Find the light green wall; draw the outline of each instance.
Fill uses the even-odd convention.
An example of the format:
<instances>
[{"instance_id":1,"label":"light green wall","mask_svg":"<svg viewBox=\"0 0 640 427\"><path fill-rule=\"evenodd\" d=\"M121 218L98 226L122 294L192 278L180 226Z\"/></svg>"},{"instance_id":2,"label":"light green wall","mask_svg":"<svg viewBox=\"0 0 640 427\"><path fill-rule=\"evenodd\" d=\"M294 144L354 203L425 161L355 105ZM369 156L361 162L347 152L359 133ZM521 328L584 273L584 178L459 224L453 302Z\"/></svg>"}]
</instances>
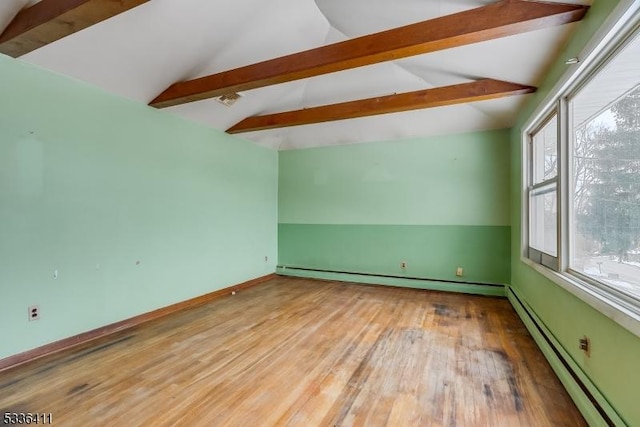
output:
<instances>
[{"instance_id":1,"label":"light green wall","mask_svg":"<svg viewBox=\"0 0 640 427\"><path fill-rule=\"evenodd\" d=\"M149 107L104 93L97 89L0 55L0 323L5 336L0 343L0 359L26 350L275 271L277 248L277 153ZM27 306L40 304L41 320L27 322ZM55 268L60 272L57 280L52 279Z\"/></svg>"},{"instance_id":2,"label":"light green wall","mask_svg":"<svg viewBox=\"0 0 640 427\"><path fill-rule=\"evenodd\" d=\"M640 406L638 402L638 385L640 381L640 339L571 294L548 280L520 261L521 182L521 146L520 131L522 126L566 69L562 59L577 55L616 5L617 1L596 0L585 18L579 25L577 32L554 65L545 82L519 117L517 126L512 131L511 142L512 222L512 284L524 298L571 356L590 378L629 426L640 425ZM578 339L585 335L589 336L592 346L591 357L587 358L578 348Z\"/></svg>"},{"instance_id":3,"label":"light green wall","mask_svg":"<svg viewBox=\"0 0 640 427\"><path fill-rule=\"evenodd\" d=\"M509 213L509 136L508 130L501 130L417 139L280 152L279 199L279 265L338 271L488 283L508 283L510 276L509 242L510 238ZM455 277L457 266L464 267L464 278ZM407 261L407 269L399 268L402 261Z\"/></svg>"},{"instance_id":4,"label":"light green wall","mask_svg":"<svg viewBox=\"0 0 640 427\"><path fill-rule=\"evenodd\" d=\"M394 141L299 150L284 151L280 153L279 202L279 223L318 224L471 225L509 225L509 135L507 130L499 130L399 141Z\"/></svg>"},{"instance_id":5,"label":"light green wall","mask_svg":"<svg viewBox=\"0 0 640 427\"><path fill-rule=\"evenodd\" d=\"M352 272L423 278L434 278L454 281L461 279L455 275L458 265L464 268L464 280L482 283L505 284L510 280L509 258L510 242L510 226L399 225L279 224L279 262L289 267L299 267L344 272ZM402 269L400 264L406 261L406 268Z\"/></svg>"}]
</instances>

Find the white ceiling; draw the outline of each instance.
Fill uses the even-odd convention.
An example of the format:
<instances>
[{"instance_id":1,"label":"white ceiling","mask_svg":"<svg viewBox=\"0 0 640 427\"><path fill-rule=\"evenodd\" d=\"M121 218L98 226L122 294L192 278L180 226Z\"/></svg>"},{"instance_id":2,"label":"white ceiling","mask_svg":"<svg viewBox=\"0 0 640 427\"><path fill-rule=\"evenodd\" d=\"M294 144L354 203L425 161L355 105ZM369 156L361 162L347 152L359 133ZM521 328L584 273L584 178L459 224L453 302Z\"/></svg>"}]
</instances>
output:
<instances>
[{"instance_id":1,"label":"white ceiling","mask_svg":"<svg viewBox=\"0 0 640 427\"><path fill-rule=\"evenodd\" d=\"M21 59L56 72L89 82L112 93L147 103L173 83L407 24L490 4L489 0L152 0L145 4L25 55ZM224 130L248 116L296 109L465 82L478 78L491 78L538 86L547 69L572 32L575 23L481 43L249 91L231 108L210 99L169 108L170 112ZM239 136L279 150L435 135L510 127L517 111L528 95L475 103L250 133ZM0 5L0 32L19 10L38 0L1 0ZM562 2L587 4L591 1L568 0Z\"/></svg>"}]
</instances>

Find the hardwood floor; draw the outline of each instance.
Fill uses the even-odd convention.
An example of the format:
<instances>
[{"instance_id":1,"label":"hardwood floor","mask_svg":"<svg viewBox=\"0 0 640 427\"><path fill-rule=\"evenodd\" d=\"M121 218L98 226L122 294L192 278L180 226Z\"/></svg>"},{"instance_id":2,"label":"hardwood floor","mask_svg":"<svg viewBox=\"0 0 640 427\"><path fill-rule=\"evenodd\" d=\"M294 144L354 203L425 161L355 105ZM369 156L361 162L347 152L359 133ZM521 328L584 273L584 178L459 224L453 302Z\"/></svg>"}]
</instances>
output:
<instances>
[{"instance_id":1,"label":"hardwood floor","mask_svg":"<svg viewBox=\"0 0 640 427\"><path fill-rule=\"evenodd\" d=\"M238 294L131 329L86 346L0 373L0 412L52 413L53 425L137 425L268 426L274 425L317 426L351 425L361 426L584 426L585 422L506 299L288 278L279 278Z\"/></svg>"}]
</instances>

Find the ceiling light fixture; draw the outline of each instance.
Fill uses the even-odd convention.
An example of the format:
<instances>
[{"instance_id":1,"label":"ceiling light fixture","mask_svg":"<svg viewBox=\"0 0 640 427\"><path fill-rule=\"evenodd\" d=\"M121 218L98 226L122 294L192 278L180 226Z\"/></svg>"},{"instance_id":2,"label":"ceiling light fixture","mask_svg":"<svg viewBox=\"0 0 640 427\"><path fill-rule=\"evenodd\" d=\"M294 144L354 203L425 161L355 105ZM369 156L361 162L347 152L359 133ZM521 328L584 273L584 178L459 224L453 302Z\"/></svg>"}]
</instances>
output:
<instances>
[{"instance_id":1,"label":"ceiling light fixture","mask_svg":"<svg viewBox=\"0 0 640 427\"><path fill-rule=\"evenodd\" d=\"M226 94L216 98L215 99L219 102L228 107L231 107L237 100L241 98L242 94L241 96L239 93L229 93L231 94Z\"/></svg>"}]
</instances>

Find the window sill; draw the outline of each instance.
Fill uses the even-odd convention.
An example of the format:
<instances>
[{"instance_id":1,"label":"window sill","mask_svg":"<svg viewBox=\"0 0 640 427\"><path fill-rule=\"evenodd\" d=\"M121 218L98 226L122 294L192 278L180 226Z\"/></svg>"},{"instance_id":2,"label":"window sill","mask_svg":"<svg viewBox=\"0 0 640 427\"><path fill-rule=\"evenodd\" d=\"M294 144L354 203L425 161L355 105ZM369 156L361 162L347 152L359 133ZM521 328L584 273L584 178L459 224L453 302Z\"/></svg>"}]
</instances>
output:
<instances>
[{"instance_id":1,"label":"window sill","mask_svg":"<svg viewBox=\"0 0 640 427\"><path fill-rule=\"evenodd\" d=\"M575 277L565 274L556 272L534 262L524 257L520 257L523 263L586 303L638 337L640 337L640 308L630 307L622 301L616 301L615 297L609 295L603 290L598 287L581 280Z\"/></svg>"}]
</instances>

